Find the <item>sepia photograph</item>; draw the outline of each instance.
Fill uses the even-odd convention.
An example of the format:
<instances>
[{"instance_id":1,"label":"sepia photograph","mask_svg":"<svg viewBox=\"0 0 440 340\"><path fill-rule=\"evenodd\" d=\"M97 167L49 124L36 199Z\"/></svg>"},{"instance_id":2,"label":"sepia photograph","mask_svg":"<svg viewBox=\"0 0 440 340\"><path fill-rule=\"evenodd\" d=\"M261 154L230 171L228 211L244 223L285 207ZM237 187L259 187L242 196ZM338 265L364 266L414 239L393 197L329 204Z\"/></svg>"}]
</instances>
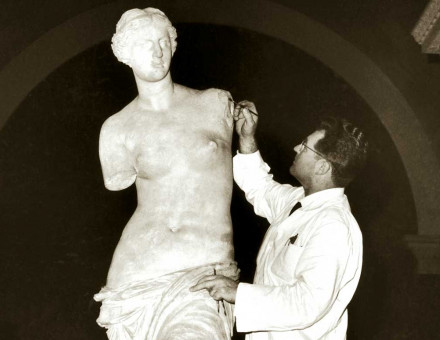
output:
<instances>
[{"instance_id":1,"label":"sepia photograph","mask_svg":"<svg viewBox=\"0 0 440 340\"><path fill-rule=\"evenodd\" d=\"M428 340L439 338L440 275L440 0L44 0L3 0L0 23L0 340Z\"/></svg>"}]
</instances>

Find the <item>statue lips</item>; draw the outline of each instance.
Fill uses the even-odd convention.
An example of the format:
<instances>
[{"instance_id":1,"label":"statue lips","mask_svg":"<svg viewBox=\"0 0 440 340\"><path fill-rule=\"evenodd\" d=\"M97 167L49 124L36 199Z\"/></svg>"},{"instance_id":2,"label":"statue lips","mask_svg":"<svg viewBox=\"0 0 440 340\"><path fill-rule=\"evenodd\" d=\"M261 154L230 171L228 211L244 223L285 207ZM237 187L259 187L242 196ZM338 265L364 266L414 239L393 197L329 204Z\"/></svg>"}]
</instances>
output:
<instances>
[{"instance_id":1,"label":"statue lips","mask_svg":"<svg viewBox=\"0 0 440 340\"><path fill-rule=\"evenodd\" d=\"M151 65L156 68L162 68L164 67L164 63L161 61L155 61L151 62Z\"/></svg>"}]
</instances>

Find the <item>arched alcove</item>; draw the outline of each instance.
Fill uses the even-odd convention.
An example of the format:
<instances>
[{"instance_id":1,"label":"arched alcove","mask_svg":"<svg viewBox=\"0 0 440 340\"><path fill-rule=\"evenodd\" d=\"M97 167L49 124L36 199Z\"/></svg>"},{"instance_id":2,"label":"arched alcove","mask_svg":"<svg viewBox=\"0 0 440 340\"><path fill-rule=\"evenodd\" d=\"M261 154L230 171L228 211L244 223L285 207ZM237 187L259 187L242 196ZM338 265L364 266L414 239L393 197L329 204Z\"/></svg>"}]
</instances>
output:
<instances>
[{"instance_id":1,"label":"arched alcove","mask_svg":"<svg viewBox=\"0 0 440 340\"><path fill-rule=\"evenodd\" d=\"M440 216L436 201L440 188L440 169L438 159L433 152L415 115L404 98L383 72L370 60L353 46L320 24L290 9L269 1L242 1L238 3L233 2L215 1L206 2L194 0L186 3L184 7L177 2L161 1L151 1L148 6L156 6L166 11L174 22L196 22L217 24L245 28L277 38L295 46L316 58L333 70L355 89L377 115L390 134L401 156L409 178L416 205L419 233L426 235L437 235ZM89 47L110 37L121 12L128 7L123 1L116 1L82 14L55 28L36 41L11 62L0 74L0 88L5 95L5 100L1 102L0 126L2 126L30 90L59 65ZM143 1L133 1L130 6L144 6Z\"/></svg>"}]
</instances>

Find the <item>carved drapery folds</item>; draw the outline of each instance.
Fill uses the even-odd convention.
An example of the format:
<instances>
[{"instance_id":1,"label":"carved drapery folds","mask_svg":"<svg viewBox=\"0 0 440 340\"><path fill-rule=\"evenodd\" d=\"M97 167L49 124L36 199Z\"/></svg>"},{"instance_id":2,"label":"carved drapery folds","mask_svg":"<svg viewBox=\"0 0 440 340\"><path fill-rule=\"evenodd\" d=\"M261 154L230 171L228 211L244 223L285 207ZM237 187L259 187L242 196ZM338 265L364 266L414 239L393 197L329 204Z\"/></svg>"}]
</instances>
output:
<instances>
[{"instance_id":1,"label":"carved drapery folds","mask_svg":"<svg viewBox=\"0 0 440 340\"><path fill-rule=\"evenodd\" d=\"M426 7L422 15L413 30L412 35L415 39L422 47L422 52L430 54L440 54L440 0L431 0Z\"/></svg>"}]
</instances>

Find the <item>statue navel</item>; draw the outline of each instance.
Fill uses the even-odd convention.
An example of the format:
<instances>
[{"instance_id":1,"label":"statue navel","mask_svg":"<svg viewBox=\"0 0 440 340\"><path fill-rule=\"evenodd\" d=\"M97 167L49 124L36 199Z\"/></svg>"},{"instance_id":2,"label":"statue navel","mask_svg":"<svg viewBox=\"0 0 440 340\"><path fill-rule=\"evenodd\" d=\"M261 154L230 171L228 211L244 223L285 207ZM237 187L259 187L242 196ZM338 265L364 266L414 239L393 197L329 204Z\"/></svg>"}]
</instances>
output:
<instances>
[{"instance_id":1,"label":"statue navel","mask_svg":"<svg viewBox=\"0 0 440 340\"><path fill-rule=\"evenodd\" d=\"M178 231L179 228L173 225L172 226L168 226L168 227L174 234L177 230Z\"/></svg>"}]
</instances>

